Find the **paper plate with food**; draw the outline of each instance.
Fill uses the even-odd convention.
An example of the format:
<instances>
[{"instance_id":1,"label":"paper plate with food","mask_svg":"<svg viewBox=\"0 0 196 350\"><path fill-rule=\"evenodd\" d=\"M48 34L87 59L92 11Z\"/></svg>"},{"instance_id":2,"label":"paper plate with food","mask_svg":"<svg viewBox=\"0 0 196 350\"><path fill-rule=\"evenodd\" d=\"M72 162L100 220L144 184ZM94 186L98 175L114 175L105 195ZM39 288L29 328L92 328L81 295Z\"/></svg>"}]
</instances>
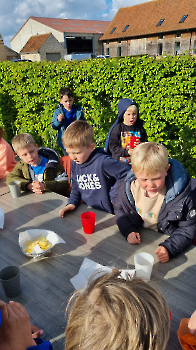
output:
<instances>
[{"instance_id":1,"label":"paper plate with food","mask_svg":"<svg viewBox=\"0 0 196 350\"><path fill-rule=\"evenodd\" d=\"M180 323L180 325L177 334L178 334L178 338L183 350L196 350L196 339L194 335L190 333L188 326L189 318L183 318Z\"/></svg>"},{"instance_id":2,"label":"paper plate with food","mask_svg":"<svg viewBox=\"0 0 196 350\"><path fill-rule=\"evenodd\" d=\"M22 251L26 256L36 258L47 254L53 247L55 245L59 243L66 243L61 237L54 232L49 230L37 229L31 229L26 231L20 232L19 237L19 244L20 248Z\"/></svg>"}]
</instances>

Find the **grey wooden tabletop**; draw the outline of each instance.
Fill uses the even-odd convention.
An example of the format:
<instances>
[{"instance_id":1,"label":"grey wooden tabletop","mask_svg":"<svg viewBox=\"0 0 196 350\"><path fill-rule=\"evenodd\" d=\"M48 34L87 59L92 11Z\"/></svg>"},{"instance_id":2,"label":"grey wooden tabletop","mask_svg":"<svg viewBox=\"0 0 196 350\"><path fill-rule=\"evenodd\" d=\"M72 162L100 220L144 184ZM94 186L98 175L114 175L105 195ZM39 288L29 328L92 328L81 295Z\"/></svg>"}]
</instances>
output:
<instances>
[{"instance_id":1,"label":"grey wooden tabletop","mask_svg":"<svg viewBox=\"0 0 196 350\"><path fill-rule=\"evenodd\" d=\"M110 214L92 209L96 214L96 221L95 232L91 235L84 234L81 224L80 214L88 209L83 203L74 211L67 213L64 219L59 216L59 210L68 203L66 198L54 193L45 193L41 195L30 193L22 193L21 197L13 199L10 193L6 193L0 197L0 206L4 210L5 216L4 228L0 230L0 270L10 264L20 266L21 284L21 294L14 299L25 306L30 316L31 322L44 330L44 339L52 339L54 350L64 350L64 332L66 322L64 314L68 300L74 289L69 279L77 274L85 257L103 265L120 268L134 268L134 255L140 251L146 251L153 255L155 259L150 283L165 296L172 314L171 327L171 334L167 349L172 350L181 350L177 337L177 331L181 318L189 317L196 308L196 295L195 291L196 285L196 247L192 246L187 250L164 265L159 262L154 252L159 243L168 237L157 232L145 229L141 229L141 245L129 245L119 231L115 223L115 217ZM54 231L65 240L66 244L59 244L53 247L52 251L44 258L34 259L26 257L20 250L18 242L18 233L32 228L46 229ZM0 299L8 303L8 300L0 284Z\"/></svg>"},{"instance_id":2,"label":"grey wooden tabletop","mask_svg":"<svg viewBox=\"0 0 196 350\"><path fill-rule=\"evenodd\" d=\"M9 188L8 187L6 184L6 179L0 179L0 196L4 194L9 192Z\"/></svg>"}]
</instances>

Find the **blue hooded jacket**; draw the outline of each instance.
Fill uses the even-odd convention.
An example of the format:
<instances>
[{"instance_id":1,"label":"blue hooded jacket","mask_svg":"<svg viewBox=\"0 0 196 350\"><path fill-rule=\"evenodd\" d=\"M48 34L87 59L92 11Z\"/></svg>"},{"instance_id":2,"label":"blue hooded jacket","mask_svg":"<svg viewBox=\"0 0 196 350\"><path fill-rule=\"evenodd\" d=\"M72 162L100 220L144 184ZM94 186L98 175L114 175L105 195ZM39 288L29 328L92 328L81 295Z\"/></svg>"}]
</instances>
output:
<instances>
[{"instance_id":1,"label":"blue hooded jacket","mask_svg":"<svg viewBox=\"0 0 196 350\"><path fill-rule=\"evenodd\" d=\"M80 204L81 200L88 205L96 209L102 210L113 214L113 206L111 202L111 189L115 184L119 180L126 176L127 172L131 169L129 165L116 160L107 155L102 148L96 148L90 155L86 162L82 164L78 164L72 160L71 168L72 172L72 190L70 196L68 200L68 204L72 204L76 206L76 207Z\"/></svg>"}]
</instances>

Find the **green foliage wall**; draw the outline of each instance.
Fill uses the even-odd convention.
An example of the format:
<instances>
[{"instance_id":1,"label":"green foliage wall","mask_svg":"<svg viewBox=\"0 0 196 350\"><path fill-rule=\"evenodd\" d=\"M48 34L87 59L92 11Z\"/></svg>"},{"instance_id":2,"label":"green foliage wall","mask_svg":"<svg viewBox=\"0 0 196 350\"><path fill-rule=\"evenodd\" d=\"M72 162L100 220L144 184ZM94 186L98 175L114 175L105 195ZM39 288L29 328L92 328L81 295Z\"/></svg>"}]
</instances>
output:
<instances>
[{"instance_id":1,"label":"green foliage wall","mask_svg":"<svg viewBox=\"0 0 196 350\"><path fill-rule=\"evenodd\" d=\"M0 62L0 122L4 127L7 133L7 139L10 143L12 138L16 133L25 132L31 132L39 145L46 145L58 150L56 140L56 133L51 126L52 115L58 103L58 92L61 87L68 86L74 91L76 104L83 105L86 119L94 126L97 145L103 146L108 130L117 117L117 105L120 98L127 97L135 99L139 103L140 117L144 120L149 140L164 143L169 151L171 156L181 161L192 176L196 177L196 90L195 86L196 76L196 59L188 55L174 56L158 59L147 57L129 57L117 59L115 58L103 60L99 59L67 62L63 61L54 63L48 62Z\"/></svg>"}]
</instances>

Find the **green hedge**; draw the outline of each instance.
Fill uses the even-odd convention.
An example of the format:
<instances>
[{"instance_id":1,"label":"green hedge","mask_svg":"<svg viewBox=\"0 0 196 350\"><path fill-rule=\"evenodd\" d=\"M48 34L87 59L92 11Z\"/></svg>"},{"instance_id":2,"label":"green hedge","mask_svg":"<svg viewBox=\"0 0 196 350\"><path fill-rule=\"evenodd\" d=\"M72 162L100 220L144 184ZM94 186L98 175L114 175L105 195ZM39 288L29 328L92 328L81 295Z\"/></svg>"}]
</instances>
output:
<instances>
[{"instance_id":1,"label":"green hedge","mask_svg":"<svg viewBox=\"0 0 196 350\"><path fill-rule=\"evenodd\" d=\"M25 132L31 132L39 145L46 145L59 150L56 141L56 133L51 126L52 116L58 102L58 92L61 87L68 86L74 91L76 103L84 107L85 117L94 127L97 145L103 146L108 130L117 117L117 105L120 98L125 97L133 98L138 102L140 110L140 116L144 121L149 140L164 143L172 156L181 161L192 176L196 177L196 117L196 91L195 87L196 73L196 59L188 55L180 56L171 56L159 59L147 57L129 57L117 59L110 59L67 62L63 61L54 63L48 62L0 62L0 122L4 127L7 133L7 138L9 142L16 133Z\"/></svg>"}]
</instances>

